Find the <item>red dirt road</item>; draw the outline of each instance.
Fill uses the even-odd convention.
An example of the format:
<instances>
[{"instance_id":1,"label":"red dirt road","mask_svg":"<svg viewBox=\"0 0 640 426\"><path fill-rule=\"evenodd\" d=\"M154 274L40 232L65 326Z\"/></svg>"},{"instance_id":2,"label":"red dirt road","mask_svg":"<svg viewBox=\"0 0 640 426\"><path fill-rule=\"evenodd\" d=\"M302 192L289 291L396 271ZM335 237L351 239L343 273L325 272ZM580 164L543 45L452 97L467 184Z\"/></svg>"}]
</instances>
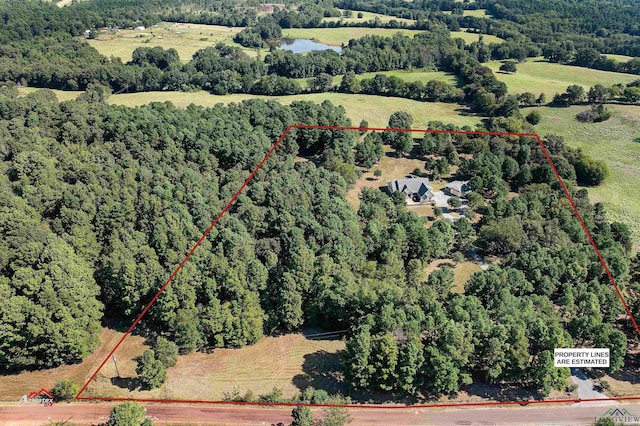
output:
<instances>
[{"instance_id":1,"label":"red dirt road","mask_svg":"<svg viewBox=\"0 0 640 426\"><path fill-rule=\"evenodd\" d=\"M640 416L640 403L626 404L617 404L613 401L604 403L587 403L546 407L475 408L467 409L414 409L390 410L351 409L352 425L491 425L527 425L538 424L571 425L588 425L594 422L595 417L603 414L611 407L620 407L635 415ZM270 425L280 423L289 424L292 420L290 416L291 409L248 407L226 407L166 404L147 404L147 414L158 424ZM45 425L52 421L69 420L75 424L97 425L106 421L113 404L105 403L80 403L68 404L63 403L48 407L37 405L22 405L0 406L0 425L21 426ZM313 409L315 416L320 416L321 410Z\"/></svg>"}]
</instances>

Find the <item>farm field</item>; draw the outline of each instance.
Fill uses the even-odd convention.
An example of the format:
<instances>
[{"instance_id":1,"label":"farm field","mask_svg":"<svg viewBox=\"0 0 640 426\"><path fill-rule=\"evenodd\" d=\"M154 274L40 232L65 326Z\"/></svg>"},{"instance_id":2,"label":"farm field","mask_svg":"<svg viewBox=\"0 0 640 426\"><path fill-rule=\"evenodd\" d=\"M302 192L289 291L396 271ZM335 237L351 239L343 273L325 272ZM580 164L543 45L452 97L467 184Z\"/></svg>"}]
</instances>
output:
<instances>
[{"instance_id":1,"label":"farm field","mask_svg":"<svg viewBox=\"0 0 640 426\"><path fill-rule=\"evenodd\" d=\"M474 10L463 10L463 16L483 17L487 17L488 16L486 10L487 9L478 9ZM446 14L450 14L453 12L449 11L445 11L442 13Z\"/></svg>"},{"instance_id":2,"label":"farm field","mask_svg":"<svg viewBox=\"0 0 640 426\"><path fill-rule=\"evenodd\" d=\"M329 45L338 46L345 44L350 40L360 38L366 35L377 35L389 37L399 32L408 36L413 36L422 31L403 29L371 28L352 27L343 27L339 28L322 28L288 29L282 30L282 37L287 38L309 39Z\"/></svg>"},{"instance_id":3,"label":"farm field","mask_svg":"<svg viewBox=\"0 0 640 426\"><path fill-rule=\"evenodd\" d=\"M609 58L617 60L619 62L626 62L634 58L635 57L623 55L609 54L605 54L606 57Z\"/></svg>"},{"instance_id":4,"label":"farm field","mask_svg":"<svg viewBox=\"0 0 640 426\"><path fill-rule=\"evenodd\" d=\"M635 75L604 71L596 70L580 67L550 63L541 58L530 58L525 62L517 64L517 73L509 74L498 71L502 62L498 61L487 62L485 65L492 69L498 79L506 83L510 92L516 93L531 92L535 94L545 93L549 102L555 93L563 93L568 86L573 84L582 85L586 89L597 84L602 84L606 86L610 86L616 83L628 83L639 78Z\"/></svg>"},{"instance_id":5,"label":"farm field","mask_svg":"<svg viewBox=\"0 0 640 426\"><path fill-rule=\"evenodd\" d=\"M176 366L168 369L168 380L162 387L149 391L129 390L135 388L135 361L120 354L121 348L116 352L121 379L117 377L113 363L107 363L100 372L99 378L88 387L88 392L94 396L172 399L223 400L224 394L238 390L241 396L250 391L255 395L270 393L274 387L281 389L284 396L289 398L299 394L300 390L309 386L325 389L330 393L345 392L340 371L341 353L346 347L343 338L328 338L317 334L321 331L309 329L302 333L289 334L276 337L264 337L257 344L237 349L216 349L209 353L198 352L179 356Z\"/></svg>"},{"instance_id":6,"label":"farm field","mask_svg":"<svg viewBox=\"0 0 640 426\"><path fill-rule=\"evenodd\" d=\"M458 77L451 73L439 71L428 71L418 70L414 71L400 70L396 70L392 71L388 71L370 72L356 75L356 79L359 81L366 79L374 78L376 74L382 74L388 76L395 76L406 82L422 81L426 83L431 80L443 81L454 85L458 85ZM338 86L342 80L342 75L333 76L333 84ZM296 79L303 87L307 87L307 83L311 79L307 78Z\"/></svg>"},{"instance_id":7,"label":"farm field","mask_svg":"<svg viewBox=\"0 0 640 426\"><path fill-rule=\"evenodd\" d=\"M471 32L461 31L451 31L449 35L453 38L460 38L464 40L468 44L479 41L480 34ZM483 41L488 44L491 43L501 43L505 41L497 36L484 34L483 37Z\"/></svg>"},{"instance_id":8,"label":"farm field","mask_svg":"<svg viewBox=\"0 0 640 426\"><path fill-rule=\"evenodd\" d=\"M236 94L217 96L204 91L191 93L181 92L149 92L113 95L109 99L110 104L119 104L133 107L153 102L171 101L177 106L183 108L191 104L206 106L212 106L218 103L240 102L246 99L264 99L277 101L285 104L289 104L294 101L310 101L318 103L328 100L337 105L342 105L354 125L358 125L362 119L366 119L371 127L385 127L391 114L396 111L402 110L409 113L413 116L415 128L425 128L428 122L436 120L461 126L467 125L473 127L480 122L480 117L469 115L461 115L467 110L462 105L449 103L427 102L421 102L407 99L369 95L333 93L323 93L282 96L271 96Z\"/></svg>"},{"instance_id":9,"label":"farm field","mask_svg":"<svg viewBox=\"0 0 640 426\"><path fill-rule=\"evenodd\" d=\"M591 200L595 202L604 202L610 219L625 223L631 228L636 249L640 248L640 201L635 183L640 182L640 143L632 141L640 135L640 106L610 105L613 115L609 120L599 123L580 123L575 118L576 114L588 108L587 106L575 106L567 108L556 108L544 107L536 108L542 113L542 120L535 128L540 135L553 134L563 136L569 146L581 149L592 157L606 161L610 169L610 175L604 183L598 187L588 188Z\"/></svg>"},{"instance_id":10,"label":"farm field","mask_svg":"<svg viewBox=\"0 0 640 426\"><path fill-rule=\"evenodd\" d=\"M173 48L177 50L182 62L188 62L197 50L214 45L221 42L241 47L232 41L234 35L241 31L240 27L233 28L213 25L191 24L183 24L163 22L153 27L147 28L143 31L127 30L120 30L114 34L100 34L98 38L86 41L103 55L108 57L112 56L121 58L124 63L131 60L133 51L139 47L154 47L159 46L166 49ZM245 52L253 57L257 56L257 51L243 48Z\"/></svg>"},{"instance_id":11,"label":"farm field","mask_svg":"<svg viewBox=\"0 0 640 426\"><path fill-rule=\"evenodd\" d=\"M363 11L355 11L354 9L352 17L328 17L323 19L322 22L332 22L355 23L363 23L372 20L378 19L381 23L385 23L390 21L395 20L400 23L412 24L416 21L410 19L400 18L394 16L375 13ZM357 17L360 12L363 15L361 19ZM338 10L344 11L344 9L340 9Z\"/></svg>"}]
</instances>

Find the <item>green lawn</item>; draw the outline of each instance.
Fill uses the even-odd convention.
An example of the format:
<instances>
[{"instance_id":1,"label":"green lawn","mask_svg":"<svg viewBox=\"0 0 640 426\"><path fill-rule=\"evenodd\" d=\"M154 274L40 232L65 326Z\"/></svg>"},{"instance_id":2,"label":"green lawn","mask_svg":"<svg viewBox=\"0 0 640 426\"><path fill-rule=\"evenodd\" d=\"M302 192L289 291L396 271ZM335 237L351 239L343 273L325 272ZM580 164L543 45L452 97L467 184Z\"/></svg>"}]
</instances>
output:
<instances>
[{"instance_id":1,"label":"green lawn","mask_svg":"<svg viewBox=\"0 0 640 426\"><path fill-rule=\"evenodd\" d=\"M464 10L463 12L463 16L485 17L487 17L486 9L477 9L475 10ZM449 11L445 11L442 13L446 14L450 14L453 12Z\"/></svg>"},{"instance_id":2,"label":"green lawn","mask_svg":"<svg viewBox=\"0 0 640 426\"><path fill-rule=\"evenodd\" d=\"M547 96L549 102L555 93L563 93L569 85L575 84L582 85L587 89L596 84L602 84L606 86L610 86L616 83L627 83L639 78L633 75L613 72L595 70L586 68L550 63L545 61L541 58L530 58L525 62L517 64L517 72L512 74L503 73L498 71L501 64L501 61L494 61L484 64L493 70L499 80L506 83L510 92L518 93L531 92L537 95L542 92Z\"/></svg>"},{"instance_id":3,"label":"green lawn","mask_svg":"<svg viewBox=\"0 0 640 426\"><path fill-rule=\"evenodd\" d=\"M400 18L394 16L362 11L353 11L353 16L349 18L343 17L334 17L324 18L321 22L332 22L355 23L359 23L366 22L372 20L379 19L379 22L386 23L392 20L395 20L401 23L412 24L416 21L410 19ZM358 19L358 13L362 13L363 17ZM338 10L344 11L342 8Z\"/></svg>"},{"instance_id":4,"label":"green lawn","mask_svg":"<svg viewBox=\"0 0 640 426\"><path fill-rule=\"evenodd\" d=\"M362 119L366 119L370 126L383 127L387 125L388 118L394 111L403 110L411 114L414 119L414 128L425 128L429 121L437 120L461 126L465 125L474 126L480 122L480 117L465 115L460 115L460 110L465 108L457 104L429 102L425 103L407 99L355 94L330 93L308 94L272 97L253 95L238 94L219 96L202 91L193 93L177 92L149 92L114 95L109 98L110 103L131 106L137 106L156 101L170 101L180 107L185 107L192 103L205 106L210 106L220 103L240 102L245 99L255 98L275 100L284 104L288 104L296 100L306 100L320 103L325 100L329 100L333 103L344 107L353 124L358 125Z\"/></svg>"},{"instance_id":5,"label":"green lawn","mask_svg":"<svg viewBox=\"0 0 640 426\"><path fill-rule=\"evenodd\" d=\"M614 113L611 119L600 123L580 123L574 118L577 113L586 109L586 106L577 106L566 108L541 107L542 120L535 130L541 135L552 134L563 136L570 147L580 148L594 158L606 161L611 171L609 178L600 186L589 189L590 197L593 202L605 202L610 219L624 222L632 228L636 248L640 248L640 197L638 197L637 187L640 182L640 143L632 141L635 137L640 137L640 106L632 106L610 105ZM528 112L529 108L522 111Z\"/></svg>"},{"instance_id":6,"label":"green lawn","mask_svg":"<svg viewBox=\"0 0 640 426\"><path fill-rule=\"evenodd\" d=\"M292 38L309 39L329 45L338 46L345 44L351 39L355 39L360 38L366 35L377 35L390 37L399 32L409 36L413 36L421 31L416 30L375 28L348 27L343 27L339 28L320 28L298 29L283 29L282 36L286 38Z\"/></svg>"},{"instance_id":7,"label":"green lawn","mask_svg":"<svg viewBox=\"0 0 640 426\"><path fill-rule=\"evenodd\" d=\"M241 47L233 42L233 36L243 29L238 27L233 28L213 25L191 24L181 24L164 22L143 31L121 30L114 34L102 34L96 39L86 41L106 57L112 56L121 58L123 62L130 61L134 50L139 47L153 47L160 46L166 49L175 48L178 52L182 62L188 62L197 50L214 45L220 42ZM253 57L257 55L256 51L251 49L242 49Z\"/></svg>"},{"instance_id":8,"label":"green lawn","mask_svg":"<svg viewBox=\"0 0 640 426\"><path fill-rule=\"evenodd\" d=\"M427 71L419 70L415 71L399 70L393 71L384 71L365 73L356 75L356 79L358 80L374 78L376 74L383 74L389 76L395 76L406 82L422 81L426 83L431 80L437 80L446 82L457 86L460 80L452 73L436 71ZM339 85L342 79L343 75L339 75L333 77L333 85ZM296 79L303 87L307 87L307 83L310 79L303 78L299 79Z\"/></svg>"},{"instance_id":9,"label":"green lawn","mask_svg":"<svg viewBox=\"0 0 640 426\"><path fill-rule=\"evenodd\" d=\"M606 57L609 58L617 60L619 62L626 62L634 58L635 57L622 55L610 54L605 54Z\"/></svg>"}]
</instances>

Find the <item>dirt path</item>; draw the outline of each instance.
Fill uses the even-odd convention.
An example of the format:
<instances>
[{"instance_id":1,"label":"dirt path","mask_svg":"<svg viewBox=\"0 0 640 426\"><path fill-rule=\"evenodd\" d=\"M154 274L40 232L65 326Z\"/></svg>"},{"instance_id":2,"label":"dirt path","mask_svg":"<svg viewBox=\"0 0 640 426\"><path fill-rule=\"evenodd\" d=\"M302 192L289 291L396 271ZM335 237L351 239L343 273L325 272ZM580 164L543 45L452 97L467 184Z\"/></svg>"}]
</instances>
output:
<instances>
[{"instance_id":1,"label":"dirt path","mask_svg":"<svg viewBox=\"0 0 640 426\"><path fill-rule=\"evenodd\" d=\"M352 425L514 425L525 424L588 425L612 407L625 408L632 416L640 416L640 403L626 404L617 404L611 401L609 406L589 406L578 404L569 405L496 408L476 408L451 410L437 409L414 409L388 410L351 409ZM289 408L232 407L165 404L167 405L151 404L146 406L148 415L153 419L155 424L218 424L233 425L244 424L255 425L284 423L288 424L292 421ZM97 424L105 421L113 404L66 404L62 403L47 408L39 405L21 406L0 406L0 425L29 426L44 424L58 420L69 420L76 424ZM321 410L313 408L314 416L320 416Z\"/></svg>"}]
</instances>

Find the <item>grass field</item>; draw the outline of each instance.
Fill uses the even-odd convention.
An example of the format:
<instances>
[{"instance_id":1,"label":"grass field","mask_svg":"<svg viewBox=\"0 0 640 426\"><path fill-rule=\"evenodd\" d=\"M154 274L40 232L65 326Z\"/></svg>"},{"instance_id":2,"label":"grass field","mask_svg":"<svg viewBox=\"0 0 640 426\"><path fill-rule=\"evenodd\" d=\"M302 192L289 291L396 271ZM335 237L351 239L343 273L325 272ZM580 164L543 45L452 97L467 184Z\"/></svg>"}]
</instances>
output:
<instances>
[{"instance_id":1,"label":"grass field","mask_svg":"<svg viewBox=\"0 0 640 426\"><path fill-rule=\"evenodd\" d=\"M469 32L463 31L452 31L450 34L452 38L459 38L463 39L466 43L470 44L470 43L479 41L480 34L476 33ZM484 34L483 37L483 41L488 44L491 43L501 43L505 41L497 36Z\"/></svg>"},{"instance_id":2,"label":"grass field","mask_svg":"<svg viewBox=\"0 0 640 426\"><path fill-rule=\"evenodd\" d=\"M400 70L396 70L392 71L384 71L364 73L356 75L356 79L359 81L365 79L374 78L376 74L381 74L389 76L395 76L406 82L420 81L425 82L432 80L437 80L446 82L450 84L457 85L459 84L459 78L451 73L439 71L428 71L418 70L414 71ZM343 75L333 76L333 84L337 86L339 85L342 79ZM301 78L296 80L304 87L307 87L308 81L313 79Z\"/></svg>"},{"instance_id":3,"label":"grass field","mask_svg":"<svg viewBox=\"0 0 640 426\"><path fill-rule=\"evenodd\" d=\"M481 271L481 267L476 263L471 261L467 261L459 263L455 263L454 261L445 259L438 259L440 260L435 260L428 264L425 270L424 279L426 280L428 275L442 265L447 265L451 266L454 274L454 291L458 293L464 293L464 286L473 273Z\"/></svg>"},{"instance_id":4,"label":"grass field","mask_svg":"<svg viewBox=\"0 0 640 426\"><path fill-rule=\"evenodd\" d=\"M188 62L197 50L222 42L240 47L232 41L233 36L243 29L237 27L233 28L213 25L168 23L164 22L143 31L127 30L121 30L114 34L100 34L97 39L86 41L103 55L108 57L112 56L121 58L123 62L130 61L134 50L139 47L153 47L160 46L166 49L173 48L177 50L182 62ZM257 55L256 50L242 49L253 57Z\"/></svg>"},{"instance_id":5,"label":"grass field","mask_svg":"<svg viewBox=\"0 0 640 426\"><path fill-rule=\"evenodd\" d=\"M486 9L477 9L475 10L464 10L463 12L463 16L483 17L487 17ZM449 11L443 11L444 14L450 14L453 12Z\"/></svg>"},{"instance_id":6,"label":"grass field","mask_svg":"<svg viewBox=\"0 0 640 426\"><path fill-rule=\"evenodd\" d=\"M627 74L596 70L586 68L550 63L545 61L541 58L530 58L525 62L517 64L517 72L512 74L498 72L501 62L494 61L484 64L492 69L498 79L506 83L510 92L518 93L531 92L537 95L543 91L549 102L555 93L563 93L568 86L573 84L582 85L587 89L596 84L602 84L606 86L610 86L616 83L626 83L636 80L638 76Z\"/></svg>"},{"instance_id":7,"label":"grass field","mask_svg":"<svg viewBox=\"0 0 640 426\"><path fill-rule=\"evenodd\" d=\"M626 62L634 58L635 57L622 55L610 54L605 54L606 57L609 58L617 60L619 62Z\"/></svg>"},{"instance_id":8,"label":"grass field","mask_svg":"<svg viewBox=\"0 0 640 426\"><path fill-rule=\"evenodd\" d=\"M640 106L632 106L612 105L613 116L609 120L599 123L580 123L575 118L576 113L586 110L587 106L577 106L566 108L557 108L541 107L542 121L535 127L538 134L554 134L563 136L569 146L582 149L593 158L604 160L608 163L611 173L609 177L602 185L588 189L592 202L604 202L610 219L626 223L632 230L636 248L640 247L640 198L637 191L637 185L640 181L640 143L632 141L640 135Z\"/></svg>"},{"instance_id":9,"label":"grass field","mask_svg":"<svg viewBox=\"0 0 640 426\"><path fill-rule=\"evenodd\" d=\"M152 102L172 101L176 106L184 108L192 103L197 105L210 106L220 103L240 102L245 99L259 98L272 100L287 104L297 100L304 100L319 103L328 100L337 105L342 105L354 125L358 125L362 119L366 119L371 127L385 127L391 114L396 111L402 110L409 113L413 116L415 128L425 128L429 121L438 120L460 126L468 125L473 127L480 122L480 117L460 114L466 111L464 107L459 104L431 102L425 103L407 99L369 95L333 93L306 94L274 97L254 95L238 94L219 96L201 91L196 93L174 92L149 92L114 95L109 98L110 103L131 106L138 106Z\"/></svg>"},{"instance_id":10,"label":"grass field","mask_svg":"<svg viewBox=\"0 0 640 426\"><path fill-rule=\"evenodd\" d=\"M386 15L376 13L361 11L353 11L353 16L349 18L345 17L332 17L324 18L321 22L332 22L355 23L361 23L377 19L382 23L386 23L392 20L402 23L411 24L415 23L415 21L410 19L400 18L394 16ZM362 12L362 18L358 18L357 15ZM338 10L344 11L342 8Z\"/></svg>"},{"instance_id":11,"label":"grass field","mask_svg":"<svg viewBox=\"0 0 640 426\"><path fill-rule=\"evenodd\" d=\"M84 91L66 91L54 89L50 89L56 94L58 101L62 102L68 100L76 99ZM41 89L30 87L21 87L18 89L19 95L26 95L34 92Z\"/></svg>"},{"instance_id":12,"label":"grass field","mask_svg":"<svg viewBox=\"0 0 640 426\"><path fill-rule=\"evenodd\" d=\"M349 27L343 27L339 28L326 28L284 29L281 34L285 38L290 38L309 39L329 45L338 46L345 44L351 39L355 39L360 38L366 35L377 35L390 37L399 32L405 35L412 36L420 32L417 30L397 29L375 28Z\"/></svg>"},{"instance_id":13,"label":"grass field","mask_svg":"<svg viewBox=\"0 0 640 426\"><path fill-rule=\"evenodd\" d=\"M135 366L130 354L120 353L120 347L116 353L121 378L117 377L113 363L107 363L101 371L97 380L88 387L88 391L95 396L176 399L222 400L225 392L232 392L235 388L243 395L250 390L256 395L270 393L274 386L280 388L285 397L292 397L309 385L326 390L331 393L339 391L344 392L344 386L341 375L341 353L346 347L343 339L330 339L315 335L318 330L305 330L304 334L291 334L275 337L265 337L256 344L239 349L216 349L211 353L195 353L179 356L177 365L168 370L168 380L162 387L151 391L134 390Z\"/></svg>"},{"instance_id":14,"label":"grass field","mask_svg":"<svg viewBox=\"0 0 640 426\"><path fill-rule=\"evenodd\" d=\"M7 401L16 401L23 395L32 391L36 391L42 388L52 389L56 381L65 378L70 378L81 386L85 383L116 344L123 334L112 329L103 328L101 334L101 344L97 350L80 364L62 366L54 369L29 372L11 375L0 375L0 400ZM138 336L129 336L118 350L118 365L122 372L136 372L131 359L143 352L146 347L143 343L144 339ZM104 370L114 369L114 363L110 362L104 366Z\"/></svg>"}]
</instances>

